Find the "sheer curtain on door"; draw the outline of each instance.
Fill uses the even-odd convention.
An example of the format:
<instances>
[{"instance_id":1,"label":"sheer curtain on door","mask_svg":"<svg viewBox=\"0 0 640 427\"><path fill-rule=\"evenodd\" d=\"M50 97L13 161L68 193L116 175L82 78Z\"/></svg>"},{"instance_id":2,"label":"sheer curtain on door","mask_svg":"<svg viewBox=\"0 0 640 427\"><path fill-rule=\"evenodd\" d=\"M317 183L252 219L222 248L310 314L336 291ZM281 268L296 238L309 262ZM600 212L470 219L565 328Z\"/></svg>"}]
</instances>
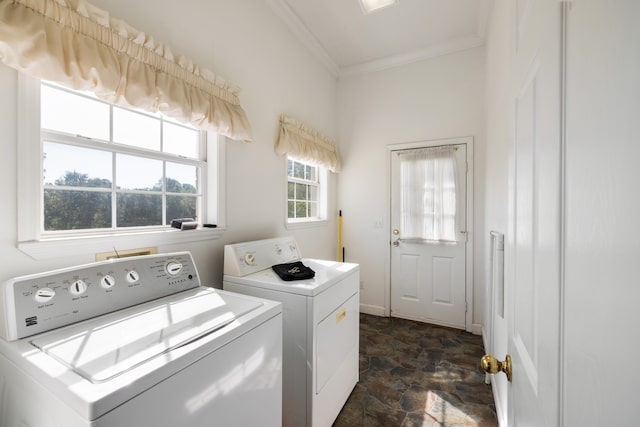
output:
<instances>
[{"instance_id":1,"label":"sheer curtain on door","mask_svg":"<svg viewBox=\"0 0 640 427\"><path fill-rule=\"evenodd\" d=\"M455 147L451 146L434 147L406 150L399 152L401 171L401 238L435 241L440 242L456 242L456 170Z\"/></svg>"}]
</instances>

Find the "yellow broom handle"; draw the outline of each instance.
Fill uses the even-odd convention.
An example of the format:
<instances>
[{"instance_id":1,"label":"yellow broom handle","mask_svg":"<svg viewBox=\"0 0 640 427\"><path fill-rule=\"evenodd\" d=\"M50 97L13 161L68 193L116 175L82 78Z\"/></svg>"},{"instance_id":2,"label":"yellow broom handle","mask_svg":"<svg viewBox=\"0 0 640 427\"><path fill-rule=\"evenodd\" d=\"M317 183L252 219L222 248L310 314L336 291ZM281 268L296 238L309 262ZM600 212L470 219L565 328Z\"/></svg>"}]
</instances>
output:
<instances>
[{"instance_id":1,"label":"yellow broom handle","mask_svg":"<svg viewBox=\"0 0 640 427\"><path fill-rule=\"evenodd\" d=\"M338 256L337 260L342 262L344 261L343 257L342 244L342 235L343 229L342 216L342 212L340 209L339 213L338 226L339 226L338 235Z\"/></svg>"}]
</instances>

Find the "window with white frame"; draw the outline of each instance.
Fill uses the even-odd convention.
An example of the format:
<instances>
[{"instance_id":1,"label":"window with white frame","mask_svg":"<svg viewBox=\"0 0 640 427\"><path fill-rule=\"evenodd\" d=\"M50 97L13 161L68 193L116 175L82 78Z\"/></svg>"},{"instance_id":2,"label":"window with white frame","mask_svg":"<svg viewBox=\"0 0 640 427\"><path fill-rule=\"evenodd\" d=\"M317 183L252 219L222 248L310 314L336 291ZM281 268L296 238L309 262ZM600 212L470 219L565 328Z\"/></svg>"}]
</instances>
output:
<instances>
[{"instance_id":1,"label":"window with white frame","mask_svg":"<svg viewBox=\"0 0 640 427\"><path fill-rule=\"evenodd\" d=\"M96 230L115 230L136 227L167 227L171 219L187 217L196 218L201 216L203 204L203 178L206 171L206 140L205 133L189 125L185 125L164 116L115 106L98 99L92 94L74 91L42 81L40 88L40 102L42 165L42 207L41 230L44 235L48 233Z\"/></svg>"},{"instance_id":2,"label":"window with white frame","mask_svg":"<svg viewBox=\"0 0 640 427\"><path fill-rule=\"evenodd\" d=\"M287 213L288 222L305 222L322 220L326 218L326 210L325 206L326 194L326 169L311 163L304 162L288 157L287 166Z\"/></svg>"}]
</instances>

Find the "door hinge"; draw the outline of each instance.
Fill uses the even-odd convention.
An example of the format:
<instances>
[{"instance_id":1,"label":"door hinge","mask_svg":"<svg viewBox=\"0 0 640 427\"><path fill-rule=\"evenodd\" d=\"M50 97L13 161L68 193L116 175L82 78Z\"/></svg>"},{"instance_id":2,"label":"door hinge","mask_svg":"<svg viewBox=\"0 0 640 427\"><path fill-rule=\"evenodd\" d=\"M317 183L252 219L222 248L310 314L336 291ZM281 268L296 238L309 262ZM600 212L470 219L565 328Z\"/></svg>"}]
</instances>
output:
<instances>
[{"instance_id":1,"label":"door hinge","mask_svg":"<svg viewBox=\"0 0 640 427\"><path fill-rule=\"evenodd\" d=\"M465 313L469 312L468 311L468 304L469 303L465 302Z\"/></svg>"}]
</instances>

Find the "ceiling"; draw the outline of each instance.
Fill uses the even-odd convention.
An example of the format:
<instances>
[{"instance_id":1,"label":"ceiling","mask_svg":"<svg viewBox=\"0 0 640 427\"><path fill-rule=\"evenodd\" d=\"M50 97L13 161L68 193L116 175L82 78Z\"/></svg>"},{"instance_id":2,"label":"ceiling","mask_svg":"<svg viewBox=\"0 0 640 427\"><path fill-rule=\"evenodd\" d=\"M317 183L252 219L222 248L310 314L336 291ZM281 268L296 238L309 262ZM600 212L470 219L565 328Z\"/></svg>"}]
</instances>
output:
<instances>
[{"instance_id":1,"label":"ceiling","mask_svg":"<svg viewBox=\"0 0 640 427\"><path fill-rule=\"evenodd\" d=\"M336 75L341 75L378 70L408 63L456 51L480 46L484 43L485 29L491 0L399 0L397 4L365 15L358 0L267 0L271 7L287 24L300 40Z\"/></svg>"}]
</instances>

